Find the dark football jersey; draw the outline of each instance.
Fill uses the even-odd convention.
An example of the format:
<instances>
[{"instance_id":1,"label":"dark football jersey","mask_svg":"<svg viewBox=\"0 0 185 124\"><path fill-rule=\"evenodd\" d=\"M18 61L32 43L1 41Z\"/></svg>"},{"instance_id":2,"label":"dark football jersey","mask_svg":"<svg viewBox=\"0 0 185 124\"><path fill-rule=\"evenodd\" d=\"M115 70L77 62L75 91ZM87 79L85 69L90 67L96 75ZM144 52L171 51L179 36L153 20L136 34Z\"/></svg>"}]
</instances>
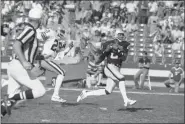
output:
<instances>
[{"instance_id":1,"label":"dark football jersey","mask_svg":"<svg viewBox=\"0 0 185 124\"><path fill-rule=\"evenodd\" d=\"M118 42L119 46L121 46L124 48L122 49L118 49L120 48L116 49L112 48L112 44L116 42L115 40L119 40L117 39L112 40L114 41L110 41L106 44L105 49L108 47L110 47L109 50L110 51L103 51L103 53L101 57L100 58L102 62L106 57L107 59L107 63L117 65L115 66L121 67L122 62L126 60L128 52L128 47L130 44L129 42L125 41Z\"/></svg>"}]
</instances>

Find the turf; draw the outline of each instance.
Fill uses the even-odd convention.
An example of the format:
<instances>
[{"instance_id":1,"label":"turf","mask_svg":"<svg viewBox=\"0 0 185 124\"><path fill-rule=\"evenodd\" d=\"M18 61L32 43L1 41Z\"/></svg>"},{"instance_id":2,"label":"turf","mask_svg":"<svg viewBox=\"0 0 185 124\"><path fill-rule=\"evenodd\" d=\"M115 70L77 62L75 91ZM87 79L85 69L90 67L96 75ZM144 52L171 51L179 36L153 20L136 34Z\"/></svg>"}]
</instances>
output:
<instances>
[{"instance_id":1,"label":"turf","mask_svg":"<svg viewBox=\"0 0 185 124\"><path fill-rule=\"evenodd\" d=\"M128 87L128 96L133 99L137 99L137 103L134 106L125 108L123 105L123 101L120 92L113 92L111 95L98 97L90 97L84 100L79 103L76 103L77 96L81 93L81 89L75 90L71 90L71 88L65 90L61 90L60 94L63 98L67 100L67 103L63 104L57 103L50 100L53 90L51 89L47 92L45 96L39 99L27 101L17 108L12 110L12 116L6 116L2 119L2 123L62 123L184 123L184 95L183 93L172 95L168 94L166 89L162 88L156 88L152 91L147 91L149 90L141 91L132 90ZM166 92L168 95L158 94L154 94L156 93ZM145 94L139 94L143 92L147 93ZM147 94L148 93L154 93L152 94Z\"/></svg>"}]
</instances>

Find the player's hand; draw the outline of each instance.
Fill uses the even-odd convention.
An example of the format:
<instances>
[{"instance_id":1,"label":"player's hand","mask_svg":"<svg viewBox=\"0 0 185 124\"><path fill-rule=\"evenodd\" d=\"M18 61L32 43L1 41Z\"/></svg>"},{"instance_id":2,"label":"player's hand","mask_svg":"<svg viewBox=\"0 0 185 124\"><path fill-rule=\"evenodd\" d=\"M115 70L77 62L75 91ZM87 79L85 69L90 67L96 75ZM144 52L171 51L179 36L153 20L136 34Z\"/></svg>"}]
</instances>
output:
<instances>
[{"instance_id":1,"label":"player's hand","mask_svg":"<svg viewBox=\"0 0 185 124\"><path fill-rule=\"evenodd\" d=\"M33 67L33 66L30 62L24 61L26 62L22 62L23 67L27 70L31 70Z\"/></svg>"},{"instance_id":2,"label":"player's hand","mask_svg":"<svg viewBox=\"0 0 185 124\"><path fill-rule=\"evenodd\" d=\"M108 45L105 50L105 52L108 52L112 47L112 45Z\"/></svg>"}]
</instances>

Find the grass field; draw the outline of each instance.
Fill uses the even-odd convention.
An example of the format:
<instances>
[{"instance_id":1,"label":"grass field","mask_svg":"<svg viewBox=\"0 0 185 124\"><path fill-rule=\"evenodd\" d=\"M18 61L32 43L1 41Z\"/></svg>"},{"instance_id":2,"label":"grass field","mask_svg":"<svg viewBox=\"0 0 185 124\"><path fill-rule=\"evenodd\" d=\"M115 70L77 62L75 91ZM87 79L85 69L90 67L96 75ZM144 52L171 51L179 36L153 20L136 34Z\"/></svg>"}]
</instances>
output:
<instances>
[{"instance_id":1,"label":"grass field","mask_svg":"<svg viewBox=\"0 0 185 124\"><path fill-rule=\"evenodd\" d=\"M65 85L61 90L61 94L60 94L63 98L67 100L67 103L63 104L53 102L52 103L50 99L53 92L53 88L47 86L47 92L45 96L39 99L35 100L31 100L22 104L17 108L12 110L12 116L6 116L2 119L2 123L184 123L184 89L180 89L181 93L177 94L169 93L167 89L163 87L154 87L152 91L144 90L145 91L136 90L132 90L129 86L127 89L129 97L138 101L134 106L131 106L126 108L122 105L124 104L120 93L117 88L111 95L107 96L93 97L89 97L79 103L76 103L77 96L81 93L82 89L71 87ZM3 94L6 91L6 87L2 91Z\"/></svg>"}]
</instances>

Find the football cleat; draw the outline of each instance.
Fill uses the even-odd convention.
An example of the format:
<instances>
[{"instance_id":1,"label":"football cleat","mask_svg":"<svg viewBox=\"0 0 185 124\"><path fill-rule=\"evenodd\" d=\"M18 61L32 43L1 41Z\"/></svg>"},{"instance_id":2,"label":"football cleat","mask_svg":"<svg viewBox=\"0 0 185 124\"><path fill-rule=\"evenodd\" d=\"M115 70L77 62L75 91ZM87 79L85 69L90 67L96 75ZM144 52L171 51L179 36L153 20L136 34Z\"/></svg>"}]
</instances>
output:
<instances>
[{"instance_id":1,"label":"football cleat","mask_svg":"<svg viewBox=\"0 0 185 124\"><path fill-rule=\"evenodd\" d=\"M56 84L56 77L53 77L51 83L54 88Z\"/></svg>"},{"instance_id":2,"label":"football cleat","mask_svg":"<svg viewBox=\"0 0 185 124\"><path fill-rule=\"evenodd\" d=\"M63 99L58 96L52 96L51 100L56 102L60 102L63 103L67 101Z\"/></svg>"},{"instance_id":3,"label":"football cleat","mask_svg":"<svg viewBox=\"0 0 185 124\"><path fill-rule=\"evenodd\" d=\"M134 105L136 102L136 100L127 99L124 103L124 106L127 107L129 105Z\"/></svg>"},{"instance_id":4,"label":"football cleat","mask_svg":"<svg viewBox=\"0 0 185 124\"><path fill-rule=\"evenodd\" d=\"M78 102L86 98L88 96L85 94L89 91L83 90L81 94L78 96L77 101Z\"/></svg>"},{"instance_id":5,"label":"football cleat","mask_svg":"<svg viewBox=\"0 0 185 124\"><path fill-rule=\"evenodd\" d=\"M14 101L9 99L7 94L6 96L5 94L4 101L3 99L2 104L5 108L7 114L10 115L11 115L11 110L12 106L17 102Z\"/></svg>"}]
</instances>

